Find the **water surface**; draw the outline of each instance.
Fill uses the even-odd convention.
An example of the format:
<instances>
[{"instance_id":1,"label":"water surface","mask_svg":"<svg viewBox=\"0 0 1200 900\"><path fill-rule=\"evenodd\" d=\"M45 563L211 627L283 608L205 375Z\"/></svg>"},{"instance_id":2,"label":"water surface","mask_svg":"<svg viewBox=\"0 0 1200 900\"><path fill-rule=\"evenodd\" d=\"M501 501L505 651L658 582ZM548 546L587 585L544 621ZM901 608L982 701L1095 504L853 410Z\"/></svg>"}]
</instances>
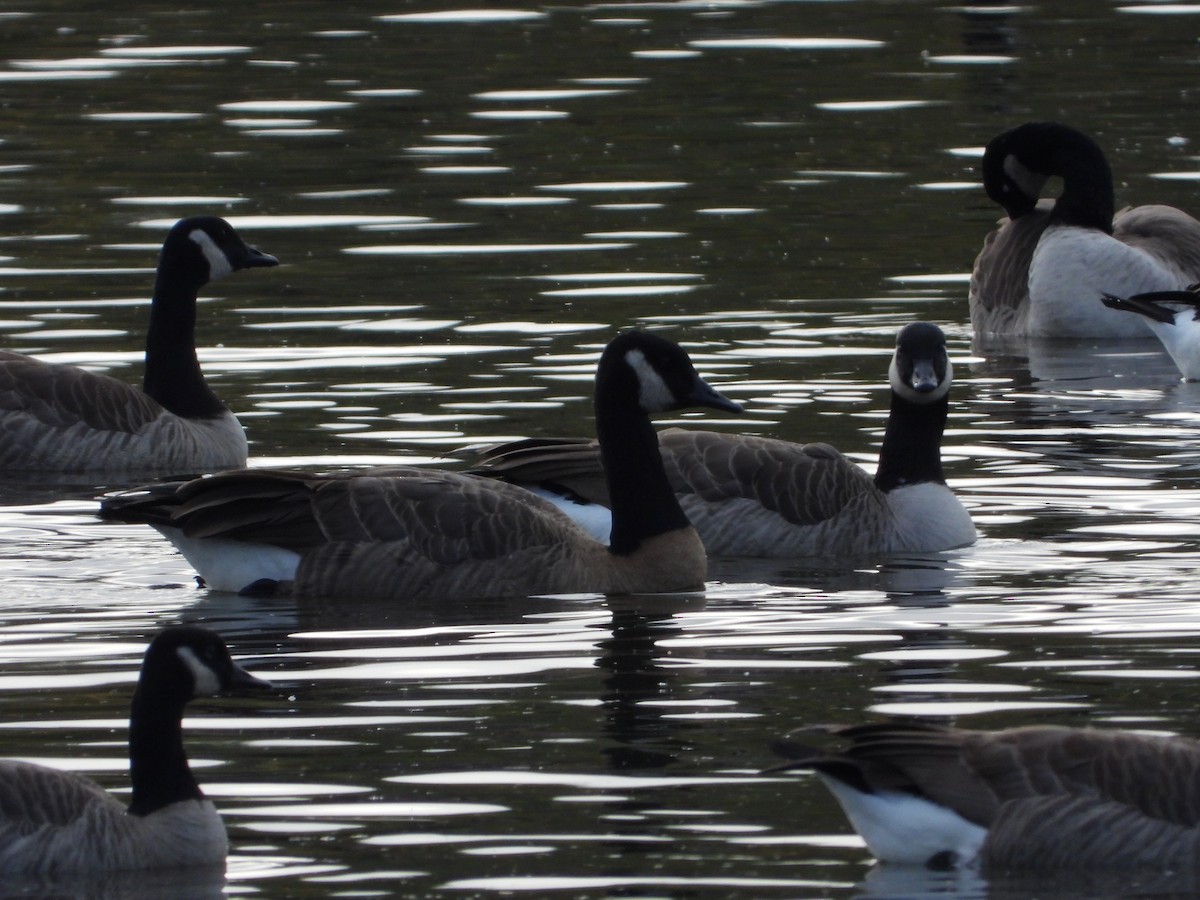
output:
<instances>
[{"instance_id":1,"label":"water surface","mask_svg":"<svg viewBox=\"0 0 1200 900\"><path fill-rule=\"evenodd\" d=\"M498 8L310 2L170 10L146 2L86 11L37 0L0 14L0 340L5 346L137 380L155 250L174 219L201 211L222 214L284 266L236 274L205 292L199 354L214 387L247 425L254 465L437 463L461 445L533 434L590 434L591 375L599 349L619 328L659 327L684 343L709 379L748 407L744 418L682 417L689 424L833 443L870 468L887 414L886 362L898 328L920 318L947 330L956 376L945 468L983 534L975 548L914 558L714 562L707 592L633 604L591 596L529 599L442 609L241 599L197 590L187 566L150 530L95 521L97 485L5 484L0 512L0 753L71 768L124 791L124 716L141 649L159 626L183 620L216 626L249 668L284 684L276 696L194 703L186 728L199 779L227 817L233 848L225 878L168 878L166 892L274 896L1028 896L1028 885L879 869L811 777L765 775L772 740L796 726L910 714L986 728L1036 721L1200 734L1194 708L1200 386L1183 383L1157 344L972 346L965 296L971 260L998 214L977 185L980 148L996 132L1030 118L1062 118L1095 135L1110 154L1120 203L1171 202L1195 212L1198 161L1187 107L1195 59L1194 6L1070 2L1038 6L876 2L614 3ZM1133 895L1148 886L1062 881L1041 893ZM118 879L71 887L82 896L126 896L140 887Z\"/></svg>"}]
</instances>

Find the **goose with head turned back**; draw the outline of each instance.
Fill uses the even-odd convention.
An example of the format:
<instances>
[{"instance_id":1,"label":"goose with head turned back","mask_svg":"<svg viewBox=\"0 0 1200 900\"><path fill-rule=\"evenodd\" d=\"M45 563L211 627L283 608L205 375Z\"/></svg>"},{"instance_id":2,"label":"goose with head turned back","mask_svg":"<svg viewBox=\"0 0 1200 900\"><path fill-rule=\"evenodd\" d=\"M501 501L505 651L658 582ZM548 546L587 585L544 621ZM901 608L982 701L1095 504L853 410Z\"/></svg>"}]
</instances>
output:
<instances>
[{"instance_id":1,"label":"goose with head turned back","mask_svg":"<svg viewBox=\"0 0 1200 900\"><path fill-rule=\"evenodd\" d=\"M741 407L715 391L699 377L686 353L677 344L653 333L634 331L617 336L605 347L596 374L595 417L614 510L613 535L607 545L587 534L553 505L520 487L457 472L401 467L326 475L252 469L111 496L101 503L102 518L151 524L167 536L198 571L208 587L219 590L265 590L309 596L441 603L536 594L590 592L613 594L691 590L702 587L707 572L704 550L669 486L648 414L697 406L739 412Z\"/></svg>"},{"instance_id":2,"label":"goose with head turned back","mask_svg":"<svg viewBox=\"0 0 1200 900\"><path fill-rule=\"evenodd\" d=\"M131 705L129 739L132 797L128 808L94 782L76 774L24 762L0 760L0 873L44 875L223 864L227 850L226 832L215 806L203 795L190 770L182 742L181 720L186 702L201 695L272 686L246 672L232 660L225 644L215 633L199 627L177 626L160 631L147 649Z\"/></svg>"},{"instance_id":3,"label":"goose with head turned back","mask_svg":"<svg viewBox=\"0 0 1200 900\"><path fill-rule=\"evenodd\" d=\"M1200 222L1176 208L1158 205L1125 208L1116 214L1111 170L1097 142L1073 128L1057 122L1031 122L1003 132L987 144L982 164L984 186L989 196L1006 210L1010 218L988 237L973 269L970 292L970 315L977 334L1026 337L1137 338L1149 336L1139 319L1097 307L1103 292L1121 295L1180 289L1200 279ZM1038 202L1039 194L1051 177L1062 178L1062 193L1050 206Z\"/></svg>"},{"instance_id":4,"label":"goose with head turned back","mask_svg":"<svg viewBox=\"0 0 1200 900\"><path fill-rule=\"evenodd\" d=\"M773 770L815 770L873 853L880 861L937 868L976 867L986 872L1109 869L1200 871L1200 797L1194 788L1200 778L1200 741L1116 730L1031 725L999 731L966 730L922 723L889 722L834 729L840 750L810 746L811 735L795 735L775 746L790 761Z\"/></svg>"},{"instance_id":5,"label":"goose with head turned back","mask_svg":"<svg viewBox=\"0 0 1200 900\"><path fill-rule=\"evenodd\" d=\"M660 450L672 488L710 555L787 557L943 550L972 543L977 535L969 515L945 483L939 448L947 415L952 371L941 329L929 323L911 323L900 330L889 372L891 407L874 479L828 444L800 444L768 438L673 428L659 433ZM601 459L595 441L575 439L532 439L485 449L474 471L537 490L603 538L608 524Z\"/></svg>"},{"instance_id":6,"label":"goose with head turned back","mask_svg":"<svg viewBox=\"0 0 1200 900\"><path fill-rule=\"evenodd\" d=\"M26 473L63 474L81 473L112 474L141 478L151 475L216 470L244 465L247 459L246 435L236 418L207 385L197 360L194 335L198 289L238 269L279 265L277 259L246 244L228 223L218 217L200 216L180 220L169 232L161 250L147 333L143 390L113 378L68 365L54 364L11 351L0 351L0 470L7 474Z\"/></svg>"}]
</instances>

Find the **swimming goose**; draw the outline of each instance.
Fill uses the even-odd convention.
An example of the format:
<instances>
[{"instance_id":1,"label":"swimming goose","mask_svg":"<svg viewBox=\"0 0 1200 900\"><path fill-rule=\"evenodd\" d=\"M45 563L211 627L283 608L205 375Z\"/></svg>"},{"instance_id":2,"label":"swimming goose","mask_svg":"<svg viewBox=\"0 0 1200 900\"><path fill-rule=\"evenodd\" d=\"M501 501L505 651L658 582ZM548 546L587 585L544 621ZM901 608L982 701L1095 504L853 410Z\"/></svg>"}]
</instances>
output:
<instances>
[{"instance_id":1,"label":"swimming goose","mask_svg":"<svg viewBox=\"0 0 1200 900\"><path fill-rule=\"evenodd\" d=\"M143 391L116 379L71 365L54 364L11 351L0 351L0 473L124 473L143 477L147 475L207 471L244 465L247 459L247 439L237 419L208 387L197 361L194 338L197 294L201 287L238 269L279 265L277 259L246 244L225 220L203 215L178 221L168 233L159 260L146 343Z\"/></svg>"},{"instance_id":2,"label":"swimming goose","mask_svg":"<svg viewBox=\"0 0 1200 900\"><path fill-rule=\"evenodd\" d=\"M900 330L889 370L891 407L874 479L827 443L799 444L776 439L673 428L659 432L660 449L672 488L710 555L781 557L945 550L974 542L977 533L967 512L945 483L939 448L947 415L952 371L941 329L930 323L911 323ZM538 490L599 536L606 534L608 496L603 490L603 468L595 441L577 439L532 439L485 449L473 471Z\"/></svg>"},{"instance_id":3,"label":"swimming goose","mask_svg":"<svg viewBox=\"0 0 1200 900\"><path fill-rule=\"evenodd\" d=\"M519 487L463 473L407 467L395 467L329 475L254 469L224 473L174 486L114 495L102 503L102 518L151 524L171 540L213 590L260 591L308 596L438 602L572 592L625 593L682 591L702 587L707 572L704 550L668 484L648 414L697 406L740 412L741 407L715 391L699 377L686 353L675 343L655 334L633 331L613 338L602 354L596 376L595 401L596 425L614 507L612 540L605 545L584 532L552 504Z\"/></svg>"},{"instance_id":4,"label":"swimming goose","mask_svg":"<svg viewBox=\"0 0 1200 900\"><path fill-rule=\"evenodd\" d=\"M223 640L205 628L178 626L162 630L147 648L131 706L129 740L132 797L128 808L94 782L76 774L15 760L0 760L0 873L41 875L222 864L227 851L226 832L215 806L203 795L190 770L182 742L181 720L186 702L196 697L247 688L271 687L233 662Z\"/></svg>"},{"instance_id":5,"label":"swimming goose","mask_svg":"<svg viewBox=\"0 0 1200 900\"><path fill-rule=\"evenodd\" d=\"M1186 380L1200 380L1200 319L1200 285L1194 285L1186 291L1153 292L1124 298L1108 294L1103 294L1102 301L1107 308L1136 313L1160 340Z\"/></svg>"},{"instance_id":6,"label":"swimming goose","mask_svg":"<svg viewBox=\"0 0 1200 900\"><path fill-rule=\"evenodd\" d=\"M1004 208L1009 218L987 238L973 268L969 299L971 319L977 334L1047 337L1139 338L1147 336L1146 326L1135 317L1123 317L1095 305L1103 291L1125 296L1152 291L1179 290L1200 279L1200 222L1177 209L1159 204L1125 209L1114 215L1114 196L1111 171L1101 148L1090 138L1075 129L1057 122L1030 122L1004 132L988 143L982 162L983 182L988 196ZM1062 178L1062 193L1052 205L1038 204L1039 194L1051 177Z\"/></svg>"},{"instance_id":7,"label":"swimming goose","mask_svg":"<svg viewBox=\"0 0 1200 900\"><path fill-rule=\"evenodd\" d=\"M1194 788L1200 776L1200 742L1179 737L1154 736L1125 731L1043 726L984 732L918 723L882 723L837 729L834 733L849 745L839 752L825 752L793 739L780 742L776 750L792 760L774 770L813 769L832 793L874 856L882 861L943 868L974 865L984 870L1127 869L1196 870L1200 863L1200 796Z\"/></svg>"}]
</instances>

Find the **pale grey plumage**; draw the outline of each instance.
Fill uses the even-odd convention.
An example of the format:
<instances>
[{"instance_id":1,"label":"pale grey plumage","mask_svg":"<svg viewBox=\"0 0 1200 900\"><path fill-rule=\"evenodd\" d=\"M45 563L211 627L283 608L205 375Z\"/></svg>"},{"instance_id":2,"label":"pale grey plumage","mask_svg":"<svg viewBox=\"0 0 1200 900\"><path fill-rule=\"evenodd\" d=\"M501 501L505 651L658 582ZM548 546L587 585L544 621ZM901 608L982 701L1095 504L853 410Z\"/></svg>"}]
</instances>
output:
<instances>
[{"instance_id":1,"label":"pale grey plumage","mask_svg":"<svg viewBox=\"0 0 1200 900\"><path fill-rule=\"evenodd\" d=\"M1098 868L1194 869L1200 866L1200 743L1188 739L1107 730L1035 726L988 732L910 723L884 723L835 730L837 737L848 744L832 753L794 740L781 742L779 750L794 761L779 768L814 769L829 784L853 820L868 806L874 811L863 831L869 847L890 845L887 831L908 836L906 846L928 858L890 860L981 866L984 870ZM948 848L940 851L913 833L912 805L919 799L960 819L964 830L982 829L976 858L962 858ZM890 805L904 816L884 825L880 812Z\"/></svg>"},{"instance_id":2,"label":"pale grey plumage","mask_svg":"<svg viewBox=\"0 0 1200 900\"><path fill-rule=\"evenodd\" d=\"M245 434L237 419L208 387L197 363L194 339L197 293L201 286L240 268L278 265L278 260L247 245L224 220L203 215L179 221L167 235L160 258L146 342L146 366L143 390L108 376L69 365L55 364L11 351L0 351L0 470L9 476L24 473L55 477L83 473L125 476L125 480L167 474L191 473L245 465L248 449Z\"/></svg>"}]
</instances>

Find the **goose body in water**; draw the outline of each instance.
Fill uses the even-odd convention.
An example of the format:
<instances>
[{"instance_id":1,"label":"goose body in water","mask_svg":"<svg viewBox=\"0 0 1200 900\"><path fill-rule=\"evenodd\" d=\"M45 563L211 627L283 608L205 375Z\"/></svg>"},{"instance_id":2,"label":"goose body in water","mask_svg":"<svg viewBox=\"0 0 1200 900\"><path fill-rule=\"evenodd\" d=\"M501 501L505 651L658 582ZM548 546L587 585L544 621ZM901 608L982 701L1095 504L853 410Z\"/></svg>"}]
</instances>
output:
<instances>
[{"instance_id":1,"label":"goose body in water","mask_svg":"<svg viewBox=\"0 0 1200 900\"><path fill-rule=\"evenodd\" d=\"M194 697L242 689L271 687L234 663L224 642L208 629L180 626L162 630L147 649L131 705L129 740L132 795L128 808L92 781L76 774L19 761L0 761L0 873L44 875L223 864L227 850L226 832L216 808L202 793L189 768L182 741L181 723L185 704Z\"/></svg>"},{"instance_id":2,"label":"goose body in water","mask_svg":"<svg viewBox=\"0 0 1200 900\"><path fill-rule=\"evenodd\" d=\"M329 475L253 469L110 496L101 505L102 518L152 524L173 542L212 589L439 603L548 593L591 592L611 594L693 590L703 586L707 568L704 550L668 484L649 414L695 406L740 412L741 407L716 392L699 377L686 353L675 343L652 333L634 331L618 336L603 350L596 376L595 416L613 504L613 534L607 543L592 538L553 505L523 488L464 473L407 467L393 467Z\"/></svg>"},{"instance_id":3,"label":"goose body in water","mask_svg":"<svg viewBox=\"0 0 1200 900\"><path fill-rule=\"evenodd\" d=\"M1200 775L1200 742L1183 738L1086 728L1032 726L996 731L967 730L928 724L894 722L835 729L840 750L810 745L802 735L778 743L777 750L791 761L775 768L816 771L873 853L880 861L937 868L978 867L986 872L1115 869L1194 871L1200 868L1200 797L1194 788Z\"/></svg>"},{"instance_id":4,"label":"goose body in water","mask_svg":"<svg viewBox=\"0 0 1200 900\"><path fill-rule=\"evenodd\" d=\"M892 404L874 478L828 444L800 444L769 438L674 428L659 432L659 445L671 486L711 556L788 557L944 550L973 543L977 535L968 513L944 481L940 452L952 375L943 332L930 323L912 323L900 331L889 371ZM585 439L531 439L485 449L474 471L539 491L603 539L607 532L609 496L604 492L604 469L596 442Z\"/></svg>"},{"instance_id":5,"label":"goose body in water","mask_svg":"<svg viewBox=\"0 0 1200 900\"><path fill-rule=\"evenodd\" d=\"M0 473L59 475L86 473L125 476L126 481L164 474L195 473L245 465L248 445L239 421L207 385L197 360L194 336L198 290L206 284L239 269L278 265L278 260L246 244L228 223L218 217L200 216L180 220L169 232L161 250L147 333L143 390L113 378L70 365L54 364L12 351L0 351Z\"/></svg>"},{"instance_id":6,"label":"goose body in water","mask_svg":"<svg viewBox=\"0 0 1200 900\"><path fill-rule=\"evenodd\" d=\"M1102 302L1110 309L1124 311L1142 319L1147 327L1157 336L1185 379L1192 381L1200 379L1200 285L1194 285L1186 291L1154 292L1124 298L1109 294L1103 295Z\"/></svg>"},{"instance_id":7,"label":"goose body in water","mask_svg":"<svg viewBox=\"0 0 1200 900\"><path fill-rule=\"evenodd\" d=\"M982 162L983 180L988 196L1004 208L1009 217L986 240L973 268L969 299L971 320L977 335L1004 335L1022 337L1141 338L1149 335L1143 322L1097 306L1103 292L1124 296L1153 291L1179 290L1200 279L1200 222L1172 206L1152 205L1124 209L1114 215L1115 203L1111 169L1097 142L1070 126L1054 122L1030 122L1004 132L988 143ZM1053 176L1062 179L1062 193L1052 204L1038 199L1041 191Z\"/></svg>"}]
</instances>

